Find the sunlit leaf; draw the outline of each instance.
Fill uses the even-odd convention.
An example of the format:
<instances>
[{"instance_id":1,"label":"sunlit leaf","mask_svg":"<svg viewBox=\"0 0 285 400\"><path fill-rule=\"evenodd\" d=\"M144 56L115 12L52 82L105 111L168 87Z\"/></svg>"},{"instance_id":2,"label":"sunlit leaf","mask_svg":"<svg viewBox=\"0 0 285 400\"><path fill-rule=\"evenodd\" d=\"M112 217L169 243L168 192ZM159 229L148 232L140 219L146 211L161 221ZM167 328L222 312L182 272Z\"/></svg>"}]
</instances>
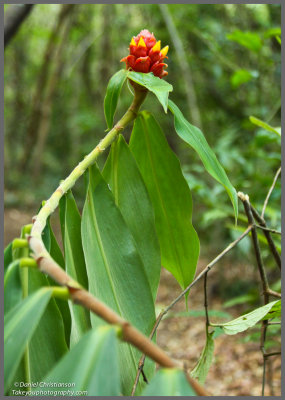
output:
<instances>
[{"instance_id":1,"label":"sunlit leaf","mask_svg":"<svg viewBox=\"0 0 285 400\"><path fill-rule=\"evenodd\" d=\"M273 127L268 124L265 122L253 116L250 116L249 118L251 122L255 125L260 127L268 131L276 134L279 136L281 136L281 128L279 127Z\"/></svg>"},{"instance_id":2,"label":"sunlit leaf","mask_svg":"<svg viewBox=\"0 0 285 400\"><path fill-rule=\"evenodd\" d=\"M172 85L167 82L166 81L155 76L151 73L144 73L129 71L128 76L131 80L143 86L155 94L159 101L163 107L164 110L167 114L168 98L169 94L173 89Z\"/></svg>"},{"instance_id":3,"label":"sunlit leaf","mask_svg":"<svg viewBox=\"0 0 285 400\"><path fill-rule=\"evenodd\" d=\"M236 30L230 34L226 35L228 39L236 42L252 51L257 52L259 52L262 47L262 41L260 37L257 33L248 31L244 32L240 30Z\"/></svg>"},{"instance_id":4,"label":"sunlit leaf","mask_svg":"<svg viewBox=\"0 0 285 400\"><path fill-rule=\"evenodd\" d=\"M279 302L280 304L280 300L277 300L260 307L249 313L243 315L231 321L224 324L217 324L217 326L221 327L226 334L231 335L238 334L236 333L242 332L255 325L266 316L266 317L271 318L268 314L273 307ZM273 313L273 317L274 315L276 313Z\"/></svg>"}]
</instances>

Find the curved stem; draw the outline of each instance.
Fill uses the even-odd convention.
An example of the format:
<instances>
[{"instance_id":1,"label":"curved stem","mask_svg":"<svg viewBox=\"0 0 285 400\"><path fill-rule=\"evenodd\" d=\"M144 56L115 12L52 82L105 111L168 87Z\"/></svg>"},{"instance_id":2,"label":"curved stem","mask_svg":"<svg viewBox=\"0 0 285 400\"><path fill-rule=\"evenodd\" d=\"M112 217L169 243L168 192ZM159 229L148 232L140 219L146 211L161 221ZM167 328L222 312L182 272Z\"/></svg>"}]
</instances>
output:
<instances>
[{"instance_id":1,"label":"curved stem","mask_svg":"<svg viewBox=\"0 0 285 400\"><path fill-rule=\"evenodd\" d=\"M108 147L109 147L120 132L125 129L126 126L136 118L139 109L147 94L147 90L136 90L132 104L124 115L120 120L104 138L100 142L77 166L70 174L59 186L49 199L46 202L36 217L36 219L31 231L31 237L36 237L40 238L46 224L47 218L51 215L58 205L61 198L67 191L73 187L76 182L89 166L93 164L101 153Z\"/></svg>"},{"instance_id":2,"label":"curved stem","mask_svg":"<svg viewBox=\"0 0 285 400\"><path fill-rule=\"evenodd\" d=\"M136 88L133 102L123 117L96 147L92 152L87 155L61 184L43 206L38 215L34 218L34 222L31 233L28 237L29 244L40 271L48 275L59 284L67 288L71 298L74 303L79 304L99 316L108 323L119 325L122 330L122 339L138 348L143 353L147 355L160 365L167 368L177 368L184 369L182 364L172 359L161 349L128 322L121 317L105 304L93 296L78 283L74 280L54 261L44 246L42 239L42 233L48 218L58 205L61 197L70 189L89 166L95 162L97 158L114 140L117 136L129 123L135 119L140 107L146 96L147 90ZM186 376L189 382L198 395L207 396L208 392L195 380L188 375Z\"/></svg>"}]
</instances>

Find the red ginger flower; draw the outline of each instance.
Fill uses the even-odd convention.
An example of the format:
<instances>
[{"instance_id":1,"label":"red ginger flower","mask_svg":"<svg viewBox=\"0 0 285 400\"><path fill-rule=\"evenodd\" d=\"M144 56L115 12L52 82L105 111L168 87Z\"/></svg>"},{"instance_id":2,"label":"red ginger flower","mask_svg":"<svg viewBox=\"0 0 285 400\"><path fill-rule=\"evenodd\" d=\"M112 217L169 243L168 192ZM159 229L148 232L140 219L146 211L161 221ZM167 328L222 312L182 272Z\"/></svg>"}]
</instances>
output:
<instances>
[{"instance_id":1,"label":"red ginger flower","mask_svg":"<svg viewBox=\"0 0 285 400\"><path fill-rule=\"evenodd\" d=\"M167 54L169 46L165 46L162 50L161 47L161 41L156 41L155 37L148 30L144 29L135 37L133 37L129 46L130 51L130 55L122 59L126 64L127 69L130 69L137 72L141 72L145 73L152 72L156 76L160 78L166 76L169 72L164 71L164 67L167 67L167 64L163 63L164 58L167 58Z\"/></svg>"}]
</instances>

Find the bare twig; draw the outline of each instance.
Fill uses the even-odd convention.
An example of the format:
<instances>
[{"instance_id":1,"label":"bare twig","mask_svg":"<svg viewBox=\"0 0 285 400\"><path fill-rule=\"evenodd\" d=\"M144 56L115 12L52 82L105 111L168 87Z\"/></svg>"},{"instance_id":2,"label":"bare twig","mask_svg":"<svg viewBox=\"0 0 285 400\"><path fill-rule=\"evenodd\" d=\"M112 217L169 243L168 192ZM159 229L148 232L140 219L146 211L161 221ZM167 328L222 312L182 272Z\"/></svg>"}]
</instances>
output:
<instances>
[{"instance_id":1,"label":"bare twig","mask_svg":"<svg viewBox=\"0 0 285 400\"><path fill-rule=\"evenodd\" d=\"M134 384L132 390L131 396L134 396L138 383L140 374L142 373L143 375L143 369L146 356L146 354L142 354L142 355L139 361L137 373ZM150 335L148 339L152 340L157 328L157 326L160 321L160 317L163 311L161 311L157 318Z\"/></svg>"},{"instance_id":2,"label":"bare twig","mask_svg":"<svg viewBox=\"0 0 285 400\"><path fill-rule=\"evenodd\" d=\"M264 357L270 357L274 356L281 355L281 351L275 351L277 352L273 352L264 354Z\"/></svg>"},{"instance_id":3,"label":"bare twig","mask_svg":"<svg viewBox=\"0 0 285 400\"><path fill-rule=\"evenodd\" d=\"M8 9L4 24L4 47L5 49L11 40L15 35L19 29L21 25L28 16L32 10L34 4L14 4L16 5L11 5Z\"/></svg>"},{"instance_id":4,"label":"bare twig","mask_svg":"<svg viewBox=\"0 0 285 400\"><path fill-rule=\"evenodd\" d=\"M281 270L281 258L279 253L270 234L271 233L266 230L263 230L263 233L268 243L268 245L277 264L280 270ZM253 215L255 219L260 225L262 227L266 228L266 223L264 219L265 218L262 218L254 207L250 203L251 210Z\"/></svg>"},{"instance_id":5,"label":"bare twig","mask_svg":"<svg viewBox=\"0 0 285 400\"><path fill-rule=\"evenodd\" d=\"M255 224L256 228L261 229L261 230L275 234L282 235L281 231L280 231L270 228L265 227L260 225Z\"/></svg>"},{"instance_id":6,"label":"bare twig","mask_svg":"<svg viewBox=\"0 0 285 400\"><path fill-rule=\"evenodd\" d=\"M255 255L258 267L263 289L264 304L269 304L269 294L272 294L269 286L265 269L261 256L256 228L254 222L251 205L248 196L241 192L237 193L243 203L246 215L247 215L249 225L253 226L251 234ZM260 349L262 353L263 357L263 367L262 390L262 396L264 396L265 387L266 379L266 361L264 345L266 339L266 335L268 324L268 320L264 320L262 323L260 341Z\"/></svg>"},{"instance_id":7,"label":"bare twig","mask_svg":"<svg viewBox=\"0 0 285 400\"><path fill-rule=\"evenodd\" d=\"M170 305L165 309L161 311L156 321L151 333L150 338L152 339L160 323L163 318L175 304L181 300L184 296L202 277L207 275L207 274L218 261L239 243L242 239L248 235L252 228L250 225L243 233L242 235L230 244L213 260L209 263L184 291L182 291L178 297L174 299ZM140 360L139 365L132 392L132 396L134 395L138 382L139 377L145 361L146 356L147 355L143 354Z\"/></svg>"},{"instance_id":8,"label":"bare twig","mask_svg":"<svg viewBox=\"0 0 285 400\"><path fill-rule=\"evenodd\" d=\"M205 310L206 324L206 330L208 334L208 328L210 324L208 310L208 306L207 289L207 279L208 271L207 271L204 276L204 306Z\"/></svg>"},{"instance_id":9,"label":"bare twig","mask_svg":"<svg viewBox=\"0 0 285 400\"><path fill-rule=\"evenodd\" d=\"M273 182L269 190L263 205L261 216L261 218L264 218L265 211L270 197L273 191L278 178L281 172L281 166L276 173L274 177Z\"/></svg>"}]
</instances>

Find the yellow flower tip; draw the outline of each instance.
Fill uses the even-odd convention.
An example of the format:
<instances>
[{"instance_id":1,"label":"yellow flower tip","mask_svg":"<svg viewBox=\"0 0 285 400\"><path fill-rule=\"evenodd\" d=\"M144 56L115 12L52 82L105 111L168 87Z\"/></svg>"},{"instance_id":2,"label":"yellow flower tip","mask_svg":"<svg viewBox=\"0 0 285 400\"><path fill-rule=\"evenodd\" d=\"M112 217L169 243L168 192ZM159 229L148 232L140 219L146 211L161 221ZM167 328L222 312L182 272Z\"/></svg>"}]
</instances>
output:
<instances>
[{"instance_id":1,"label":"yellow flower tip","mask_svg":"<svg viewBox=\"0 0 285 400\"><path fill-rule=\"evenodd\" d=\"M167 46L166 46L161 50L161 54L164 56L166 56L168 52L169 48L168 44Z\"/></svg>"},{"instance_id":2,"label":"yellow flower tip","mask_svg":"<svg viewBox=\"0 0 285 400\"><path fill-rule=\"evenodd\" d=\"M146 47L146 45L142 37L140 37L140 39L138 43L138 47Z\"/></svg>"},{"instance_id":3,"label":"yellow flower tip","mask_svg":"<svg viewBox=\"0 0 285 400\"><path fill-rule=\"evenodd\" d=\"M133 37L130 43L130 46L136 46L136 41L135 43L134 39Z\"/></svg>"},{"instance_id":4,"label":"yellow flower tip","mask_svg":"<svg viewBox=\"0 0 285 400\"><path fill-rule=\"evenodd\" d=\"M155 45L153 46L152 50L153 52L157 52L160 51L161 47L161 41L159 41L161 40L157 41Z\"/></svg>"}]
</instances>

